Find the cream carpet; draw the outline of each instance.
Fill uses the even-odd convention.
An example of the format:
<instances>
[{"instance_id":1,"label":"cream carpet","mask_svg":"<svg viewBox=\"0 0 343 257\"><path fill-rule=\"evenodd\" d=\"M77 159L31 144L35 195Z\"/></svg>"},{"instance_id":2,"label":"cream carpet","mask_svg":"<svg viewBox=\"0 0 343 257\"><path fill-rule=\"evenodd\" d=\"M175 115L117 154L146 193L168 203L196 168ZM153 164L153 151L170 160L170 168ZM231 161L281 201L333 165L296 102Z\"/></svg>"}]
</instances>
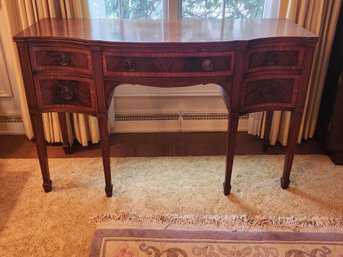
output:
<instances>
[{"instance_id":1,"label":"cream carpet","mask_svg":"<svg viewBox=\"0 0 343 257\"><path fill-rule=\"evenodd\" d=\"M115 220L119 213L127 213L125 217L141 215L160 216L164 217L172 215L215 215L215 217L225 217L247 215L252 218L257 217L284 217L289 220L296 219L318 220L343 219L343 166L335 166L328 157L321 155L299 155L295 157L291 178L290 189L281 190L279 181L283 165L284 155L235 156L232 182L232 193L228 198L222 194L222 187L225 165L225 157L170 157L148 158L111 158L114 193L112 198L105 197L101 158L57 159L49 159L51 177L53 181L53 191L47 194L43 191L38 161L34 159L0 159L0 256L88 256L92 237L96 227L96 221L104 219Z\"/></svg>"}]
</instances>

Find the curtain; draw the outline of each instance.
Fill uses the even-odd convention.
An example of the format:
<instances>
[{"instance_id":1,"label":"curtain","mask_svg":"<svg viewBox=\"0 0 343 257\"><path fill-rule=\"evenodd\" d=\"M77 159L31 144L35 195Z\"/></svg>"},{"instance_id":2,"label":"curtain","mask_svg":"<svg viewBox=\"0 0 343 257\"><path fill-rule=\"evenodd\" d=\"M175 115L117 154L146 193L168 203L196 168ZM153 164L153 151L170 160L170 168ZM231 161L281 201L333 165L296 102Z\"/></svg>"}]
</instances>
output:
<instances>
[{"instance_id":1,"label":"curtain","mask_svg":"<svg viewBox=\"0 0 343 257\"><path fill-rule=\"evenodd\" d=\"M325 79L337 22L342 0L329 0L325 1L311 0L280 0L279 7L279 18L286 18L313 32L319 36L319 42L318 42L314 58L307 97L301 127L299 133L298 142L300 143L302 139L312 138L314 136ZM273 115L272 126L269 138L272 145L279 141L282 145L286 145L288 136L288 132L290 124L290 112L275 111ZM249 133L263 137L265 114L253 114L249 126Z\"/></svg>"},{"instance_id":2,"label":"curtain","mask_svg":"<svg viewBox=\"0 0 343 257\"><path fill-rule=\"evenodd\" d=\"M17 23L17 29L21 30L29 26L40 19L45 18L85 18L89 17L89 13L87 0L13 0L12 4L16 10L17 17L11 17L12 21ZM72 143L75 137L83 146L87 146L89 141L93 143L99 142L99 134L97 121L95 117L75 113L73 114L66 114L68 130L69 143ZM61 132L57 113L43 113L43 123L46 140L51 143L63 141L62 140ZM23 121L26 133L26 134L30 139L33 137L33 133L26 101L23 83L22 85L18 85L22 111Z\"/></svg>"}]
</instances>

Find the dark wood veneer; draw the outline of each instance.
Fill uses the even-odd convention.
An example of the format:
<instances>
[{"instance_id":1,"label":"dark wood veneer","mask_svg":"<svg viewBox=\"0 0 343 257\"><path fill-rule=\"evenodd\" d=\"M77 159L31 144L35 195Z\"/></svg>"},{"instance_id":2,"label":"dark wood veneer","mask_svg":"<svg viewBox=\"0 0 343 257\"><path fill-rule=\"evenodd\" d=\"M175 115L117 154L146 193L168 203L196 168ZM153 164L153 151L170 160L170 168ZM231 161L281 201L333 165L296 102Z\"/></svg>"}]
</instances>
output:
<instances>
[{"instance_id":1,"label":"dark wood veneer","mask_svg":"<svg viewBox=\"0 0 343 257\"><path fill-rule=\"evenodd\" d=\"M52 71L50 70L65 72L85 72L90 74L92 71L92 65L90 56L91 52L87 49L83 49L63 46L55 47L32 46L30 49L30 54L32 65L33 70L38 71Z\"/></svg>"},{"instance_id":2,"label":"dark wood veneer","mask_svg":"<svg viewBox=\"0 0 343 257\"><path fill-rule=\"evenodd\" d=\"M268 70L283 69L288 69L301 70L302 66L304 51L304 47L295 47L297 48L290 47L285 49L281 48L270 49L270 48L255 49L250 51L249 54L248 68L248 72L251 72L268 69Z\"/></svg>"},{"instance_id":3,"label":"dark wood veneer","mask_svg":"<svg viewBox=\"0 0 343 257\"><path fill-rule=\"evenodd\" d=\"M142 76L153 77L187 77L216 75L219 76L231 75L233 73L234 53L230 52L221 52L209 53L205 52L193 53L186 52L184 53L161 53L147 52L143 53L137 52L125 52L120 54L115 52L103 52L104 72L104 76L133 76L138 77Z\"/></svg>"},{"instance_id":4,"label":"dark wood veneer","mask_svg":"<svg viewBox=\"0 0 343 257\"><path fill-rule=\"evenodd\" d=\"M315 45L317 40L316 36L295 24L283 19L227 20L102 20L77 19L43 19L15 36L21 63L29 109L33 125L43 180L44 191L48 192L52 189L46 153L41 113L48 111L57 111L61 120L63 140L68 143L63 112L84 112L97 116L100 135L104 169L106 196L112 196L112 187L109 157L108 110L115 87L126 83L162 87L182 87L198 84L215 83L221 87L229 115L224 193L229 194L236 136L239 117L242 113L267 110L292 110L291 124L283 174L281 181L282 188L287 188L305 100Z\"/></svg>"},{"instance_id":5,"label":"dark wood veneer","mask_svg":"<svg viewBox=\"0 0 343 257\"><path fill-rule=\"evenodd\" d=\"M245 81L243 88L241 105L242 111L251 112L255 110L264 109L266 110L270 108L274 109L277 108L283 109L284 108L294 108L295 106L299 83L299 76L295 75L283 75L269 75L268 77L257 75L259 76L248 77Z\"/></svg>"},{"instance_id":6,"label":"dark wood veneer","mask_svg":"<svg viewBox=\"0 0 343 257\"><path fill-rule=\"evenodd\" d=\"M52 75L48 76L44 75L38 75L34 77L35 88L39 110L45 112L49 111L68 112L74 110L78 112L89 113L96 113L96 101L94 83L92 79L81 77L72 76Z\"/></svg>"}]
</instances>

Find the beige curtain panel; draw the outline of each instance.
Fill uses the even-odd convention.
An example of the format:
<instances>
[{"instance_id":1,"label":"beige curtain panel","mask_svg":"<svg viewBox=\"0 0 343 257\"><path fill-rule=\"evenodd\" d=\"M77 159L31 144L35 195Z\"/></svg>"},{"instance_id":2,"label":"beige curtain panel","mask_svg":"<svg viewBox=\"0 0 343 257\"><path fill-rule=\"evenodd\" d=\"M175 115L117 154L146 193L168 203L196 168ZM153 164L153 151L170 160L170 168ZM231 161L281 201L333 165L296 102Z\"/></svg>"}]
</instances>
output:
<instances>
[{"instance_id":1,"label":"beige curtain panel","mask_svg":"<svg viewBox=\"0 0 343 257\"><path fill-rule=\"evenodd\" d=\"M314 136L325 79L326 75L333 41L341 3L341 0L280 0L279 13L279 18L286 18L296 23L313 32L319 36L319 41L317 46L313 64L308 93L298 140L299 144L302 139L312 138ZM286 145L290 123L290 112L275 111L273 117L272 125L269 137L271 145L279 141L282 145ZM265 114L253 114L250 120L249 129L249 133L263 137L264 131Z\"/></svg>"},{"instance_id":2,"label":"beige curtain panel","mask_svg":"<svg viewBox=\"0 0 343 257\"><path fill-rule=\"evenodd\" d=\"M13 15L12 19L16 24L17 31L23 29L34 23L36 21L43 18L58 18L62 17L67 18L76 18L89 17L88 5L87 0L11 0L9 6L17 16ZM83 146L87 146L89 141L93 143L99 143L99 137L97 121L95 117L79 114L66 114L68 129L68 133L70 144L76 138ZM46 140L51 143L63 141L62 140L61 132L57 113L43 113L43 123ZM24 87L22 83L19 88L23 120L26 133L29 138L33 138L33 133L25 96ZM18 72L20 72L20 67L18 63ZM16 30L12 33L15 34Z\"/></svg>"}]
</instances>

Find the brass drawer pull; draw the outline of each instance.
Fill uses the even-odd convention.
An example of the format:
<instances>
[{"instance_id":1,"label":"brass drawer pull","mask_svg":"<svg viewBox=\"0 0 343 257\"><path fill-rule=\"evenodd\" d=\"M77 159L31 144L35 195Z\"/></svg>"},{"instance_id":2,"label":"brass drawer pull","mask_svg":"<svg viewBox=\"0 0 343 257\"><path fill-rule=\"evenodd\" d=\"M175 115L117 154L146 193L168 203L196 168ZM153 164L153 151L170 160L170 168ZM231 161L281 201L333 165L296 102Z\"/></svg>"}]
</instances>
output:
<instances>
[{"instance_id":1,"label":"brass drawer pull","mask_svg":"<svg viewBox=\"0 0 343 257\"><path fill-rule=\"evenodd\" d=\"M264 98L266 93L267 92L263 89L259 90L258 93L259 97Z\"/></svg>"},{"instance_id":2,"label":"brass drawer pull","mask_svg":"<svg viewBox=\"0 0 343 257\"><path fill-rule=\"evenodd\" d=\"M264 87L261 88L258 92L258 94L260 98L265 100L268 99L272 99L273 97L273 93L275 89L273 87L273 83L268 81L269 82L266 82Z\"/></svg>"},{"instance_id":3,"label":"brass drawer pull","mask_svg":"<svg viewBox=\"0 0 343 257\"><path fill-rule=\"evenodd\" d=\"M265 65L266 66L275 66L276 64L276 62L272 60L266 60Z\"/></svg>"},{"instance_id":4,"label":"brass drawer pull","mask_svg":"<svg viewBox=\"0 0 343 257\"><path fill-rule=\"evenodd\" d=\"M270 52L266 54L265 59L265 66L275 66L277 64L276 61L276 54L272 52Z\"/></svg>"},{"instance_id":5,"label":"brass drawer pull","mask_svg":"<svg viewBox=\"0 0 343 257\"><path fill-rule=\"evenodd\" d=\"M203 71L210 72L208 71L213 71L214 67L214 66L211 60L209 59L205 59L204 61L203 59L202 66Z\"/></svg>"},{"instance_id":6,"label":"brass drawer pull","mask_svg":"<svg viewBox=\"0 0 343 257\"><path fill-rule=\"evenodd\" d=\"M72 87L68 85L61 85L61 89L60 94L63 99L68 101L73 99L74 95L74 92Z\"/></svg>"},{"instance_id":7,"label":"brass drawer pull","mask_svg":"<svg viewBox=\"0 0 343 257\"><path fill-rule=\"evenodd\" d=\"M271 60L266 60L265 65L266 66L275 66L276 65L275 61Z\"/></svg>"},{"instance_id":8,"label":"brass drawer pull","mask_svg":"<svg viewBox=\"0 0 343 257\"><path fill-rule=\"evenodd\" d=\"M58 61L59 65L64 66L69 66L70 64L70 57L66 56L68 55L64 53L61 53L58 58Z\"/></svg>"},{"instance_id":9,"label":"brass drawer pull","mask_svg":"<svg viewBox=\"0 0 343 257\"><path fill-rule=\"evenodd\" d=\"M132 72L136 70L136 63L131 59L125 59L123 63L124 67L126 71Z\"/></svg>"}]
</instances>

